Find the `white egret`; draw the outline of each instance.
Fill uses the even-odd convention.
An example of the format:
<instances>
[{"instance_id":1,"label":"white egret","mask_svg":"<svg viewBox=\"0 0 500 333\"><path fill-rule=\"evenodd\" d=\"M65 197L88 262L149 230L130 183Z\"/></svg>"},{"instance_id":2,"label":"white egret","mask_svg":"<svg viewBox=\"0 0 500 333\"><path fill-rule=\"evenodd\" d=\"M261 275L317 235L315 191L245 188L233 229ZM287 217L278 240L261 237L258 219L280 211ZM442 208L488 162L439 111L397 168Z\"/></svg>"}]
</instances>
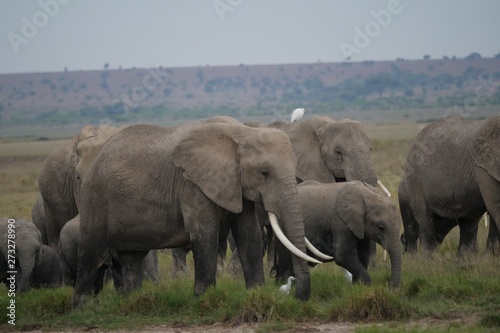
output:
<instances>
[{"instance_id":1,"label":"white egret","mask_svg":"<svg viewBox=\"0 0 500 333\"><path fill-rule=\"evenodd\" d=\"M280 287L280 291L286 294L289 294L290 288L291 290L292 281L296 279L292 276L291 275L288 279L288 280L287 284L283 285Z\"/></svg>"},{"instance_id":2,"label":"white egret","mask_svg":"<svg viewBox=\"0 0 500 333\"><path fill-rule=\"evenodd\" d=\"M344 275L346 280L349 282L352 282L352 274L347 270L345 270L345 275Z\"/></svg>"},{"instance_id":3,"label":"white egret","mask_svg":"<svg viewBox=\"0 0 500 333\"><path fill-rule=\"evenodd\" d=\"M303 108L296 108L292 113L291 117L291 121L292 123L297 122L302 118L305 112L305 109Z\"/></svg>"}]
</instances>

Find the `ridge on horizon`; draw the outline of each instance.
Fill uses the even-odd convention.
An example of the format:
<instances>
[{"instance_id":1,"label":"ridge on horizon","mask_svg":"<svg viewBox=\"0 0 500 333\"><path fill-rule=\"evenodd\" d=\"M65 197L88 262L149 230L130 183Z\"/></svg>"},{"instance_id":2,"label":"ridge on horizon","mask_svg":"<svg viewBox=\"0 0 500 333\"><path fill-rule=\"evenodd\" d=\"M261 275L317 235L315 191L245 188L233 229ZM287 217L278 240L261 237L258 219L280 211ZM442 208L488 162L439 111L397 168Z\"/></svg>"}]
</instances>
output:
<instances>
[{"instance_id":1,"label":"ridge on horizon","mask_svg":"<svg viewBox=\"0 0 500 333\"><path fill-rule=\"evenodd\" d=\"M171 66L164 66L162 65L146 67L137 67L139 66L125 67L121 66L117 67L102 68L74 69L69 68L60 70L46 70L27 72L20 72L0 73L0 76L5 75L41 74L76 72L98 72L106 70L108 71L131 70L143 70L155 68L176 69L210 68L228 68L246 66L246 67L287 66L309 65L322 64L341 64L350 63L354 64L359 63L373 62L378 63L385 63L407 61L428 61L469 60L466 59L477 52L473 52L470 54L462 58L458 57L447 57L447 59L441 58L418 59L402 58L379 60L353 60L351 59L343 61L322 61L319 59L314 62L301 62L279 63L254 63L248 64L244 63L234 64L218 64L214 65L210 64L202 64L190 66L177 65ZM500 53L489 57L481 57L483 60L500 58Z\"/></svg>"}]
</instances>

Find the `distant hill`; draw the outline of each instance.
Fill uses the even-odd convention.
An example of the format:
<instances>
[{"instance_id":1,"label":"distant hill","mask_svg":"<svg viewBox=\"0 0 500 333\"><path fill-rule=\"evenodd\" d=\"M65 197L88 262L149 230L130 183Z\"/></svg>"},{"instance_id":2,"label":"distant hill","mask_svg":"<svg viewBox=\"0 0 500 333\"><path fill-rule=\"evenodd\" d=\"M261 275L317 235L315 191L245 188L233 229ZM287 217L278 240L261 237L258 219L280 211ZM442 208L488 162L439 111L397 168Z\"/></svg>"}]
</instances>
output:
<instances>
[{"instance_id":1,"label":"distant hill","mask_svg":"<svg viewBox=\"0 0 500 333\"><path fill-rule=\"evenodd\" d=\"M362 112L435 108L493 106L495 111L500 103L500 59L475 57L471 55L468 59L412 60L266 65L212 67L132 69L108 69L96 71L66 71L62 72L0 75L0 126L5 127L34 124L59 125L98 122L103 119L119 122L177 121L204 117L216 114L225 114L242 119L288 113L296 107L302 106L318 114L353 111Z\"/></svg>"}]
</instances>

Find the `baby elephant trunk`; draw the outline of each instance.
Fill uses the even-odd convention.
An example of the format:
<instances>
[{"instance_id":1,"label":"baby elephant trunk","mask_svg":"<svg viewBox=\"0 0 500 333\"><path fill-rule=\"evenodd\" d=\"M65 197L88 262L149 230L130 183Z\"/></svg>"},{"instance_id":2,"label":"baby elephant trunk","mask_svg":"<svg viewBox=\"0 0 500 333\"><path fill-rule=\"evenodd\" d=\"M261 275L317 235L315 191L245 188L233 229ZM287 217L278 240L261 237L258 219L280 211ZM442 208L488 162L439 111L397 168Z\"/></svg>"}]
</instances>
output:
<instances>
[{"instance_id":1,"label":"baby elephant trunk","mask_svg":"<svg viewBox=\"0 0 500 333\"><path fill-rule=\"evenodd\" d=\"M395 288L399 286L400 281L401 277L401 248L399 244L399 239L394 240L387 249L389 254L391 262L391 277L390 286Z\"/></svg>"}]
</instances>

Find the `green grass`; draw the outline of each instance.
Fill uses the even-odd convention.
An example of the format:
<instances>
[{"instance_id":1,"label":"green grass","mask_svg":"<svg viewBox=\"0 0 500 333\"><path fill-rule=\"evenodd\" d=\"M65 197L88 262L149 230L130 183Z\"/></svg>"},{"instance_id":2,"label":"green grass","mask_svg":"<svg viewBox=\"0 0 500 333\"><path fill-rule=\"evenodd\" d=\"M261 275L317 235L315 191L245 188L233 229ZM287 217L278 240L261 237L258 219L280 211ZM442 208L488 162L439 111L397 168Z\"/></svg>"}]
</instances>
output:
<instances>
[{"instance_id":1,"label":"green grass","mask_svg":"<svg viewBox=\"0 0 500 333\"><path fill-rule=\"evenodd\" d=\"M241 276L235 277L223 270L218 277L216 286L199 298L194 298L192 257L188 258L188 273L183 277L174 279L171 275L171 261L169 253L162 253L160 257L161 278L158 283L145 282L142 289L125 298L115 293L111 283L107 284L102 293L78 310L71 310L72 288L33 290L16 297L17 326L6 325L7 317L2 314L8 303L7 289L0 285L0 331L21 330L113 330L126 328L130 330L159 325L190 326L220 323L235 325L246 323L258 323L258 332L268 332L293 329L307 323L355 322L356 332L438 332L457 331L492 332L500 330L500 261L485 252L487 230L481 223L478 236L479 253L459 260L456 255L458 243L458 230L453 230L431 258L404 254L401 286L394 290L389 289L390 264L382 260L382 251L378 250L376 267L370 269L372 286L346 284L341 269L334 264L327 264L311 269L312 293L309 302L300 302L289 296L280 294L277 285L269 278L262 287L247 291ZM22 141L18 142L0 142L0 215L31 219L31 207L38 193L36 182L43 159L60 142L42 141L33 143ZM420 124L368 126L367 131L371 138L373 147L372 160L378 175L393 195L392 199L397 203L397 188L412 139L421 128Z\"/></svg>"},{"instance_id":2,"label":"green grass","mask_svg":"<svg viewBox=\"0 0 500 333\"><path fill-rule=\"evenodd\" d=\"M23 330L30 329L57 330L98 328L103 330L123 328L134 329L152 325L176 324L188 326L219 323L234 325L245 323L256 323L265 324L263 329L283 329L307 322L351 322L364 325L362 332L377 332L377 328L364 327L376 323L385 323L382 327L397 332L403 327L407 328L413 322L439 320L451 323L462 318L470 318L468 325L478 330L500 330L500 281L497 276L500 266L498 259L483 253L476 255L474 263L466 269L457 264L456 258L448 259L437 255L430 259L419 256L403 256L403 278L399 288L392 290L388 288L390 264L382 260L379 252L376 267L370 270L373 280L372 286L346 283L342 270L334 264L325 264L311 270L312 288L311 299L307 302L299 302L292 296L280 293L276 284L269 278L263 286L247 291L241 278L235 278L225 271L219 275L217 285L198 298L193 296L192 258L189 258L189 276L175 279L168 276L171 262L169 253L161 253L160 258L161 280L157 283L145 282L143 288L128 297L123 297L115 293L111 283L107 284L103 292L79 309L71 310L72 289L67 287L55 289L34 290L16 297L17 319L16 329ZM7 305L6 288L0 286L0 309L5 309ZM3 317L0 329L8 328Z\"/></svg>"}]
</instances>

